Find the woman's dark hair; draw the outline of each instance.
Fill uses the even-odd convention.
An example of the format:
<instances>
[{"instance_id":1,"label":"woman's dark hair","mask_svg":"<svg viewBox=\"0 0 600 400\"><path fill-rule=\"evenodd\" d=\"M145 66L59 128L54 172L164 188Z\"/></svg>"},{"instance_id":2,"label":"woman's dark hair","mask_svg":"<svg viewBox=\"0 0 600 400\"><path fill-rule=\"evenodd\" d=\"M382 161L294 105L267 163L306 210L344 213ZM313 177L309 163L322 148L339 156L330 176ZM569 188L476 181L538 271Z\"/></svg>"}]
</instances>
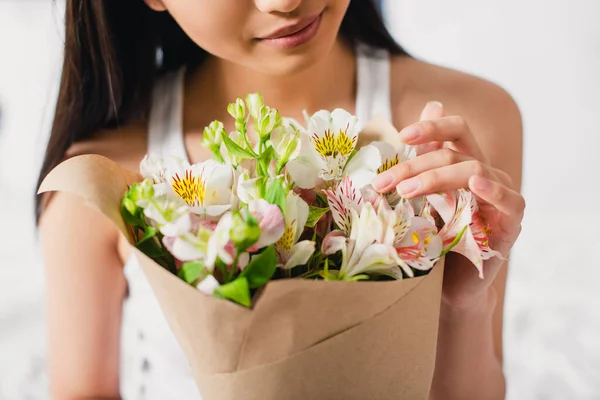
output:
<instances>
[{"instance_id":1,"label":"woman's dark hair","mask_svg":"<svg viewBox=\"0 0 600 400\"><path fill-rule=\"evenodd\" d=\"M114 128L145 116L148 110L154 81L158 76L186 65L197 65L206 57L206 53L189 38L167 12L160 13L153 11L141 0L112 1L82 0L66 0L64 62L55 116L38 182L38 186L48 173L64 159L66 152L73 143L88 139L100 130ZM377 49L384 49L395 55L406 55L405 51L396 43L387 30L373 0L352 0L340 28L340 34L350 45L365 44ZM38 220L42 210L41 197L36 197L36 217Z\"/></svg>"}]
</instances>

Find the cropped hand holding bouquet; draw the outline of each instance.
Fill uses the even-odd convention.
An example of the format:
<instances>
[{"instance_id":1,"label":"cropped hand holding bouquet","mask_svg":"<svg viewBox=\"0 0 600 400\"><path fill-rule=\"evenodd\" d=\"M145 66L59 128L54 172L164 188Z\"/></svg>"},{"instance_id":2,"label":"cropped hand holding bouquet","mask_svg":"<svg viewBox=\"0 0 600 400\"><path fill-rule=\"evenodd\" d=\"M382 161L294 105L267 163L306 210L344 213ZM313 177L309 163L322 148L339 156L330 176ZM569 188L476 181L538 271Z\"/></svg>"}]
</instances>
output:
<instances>
[{"instance_id":1,"label":"cropped hand holding bouquet","mask_svg":"<svg viewBox=\"0 0 600 400\"><path fill-rule=\"evenodd\" d=\"M214 158L192 165L180 158L162 159L146 156L139 167L143 180L100 156L83 156L66 161L49 175L41 189L77 192L110 217L137 248L136 255L156 293L165 314L190 363L201 393L207 399L364 399L427 398L433 372L444 254L452 250L465 255L482 274L483 260L499 255L488 247L488 233L478 213L475 197L466 189L409 200L395 193L379 194L369 184L376 175L416 155L414 149L384 135L390 128L380 122L370 126L378 140L359 147L360 120L344 110L320 111L306 118L306 128L293 120L282 118L276 109L266 106L256 93L227 107L235 122L235 130L228 134L219 120L205 128L202 145L211 150Z\"/></svg>"}]
</instances>

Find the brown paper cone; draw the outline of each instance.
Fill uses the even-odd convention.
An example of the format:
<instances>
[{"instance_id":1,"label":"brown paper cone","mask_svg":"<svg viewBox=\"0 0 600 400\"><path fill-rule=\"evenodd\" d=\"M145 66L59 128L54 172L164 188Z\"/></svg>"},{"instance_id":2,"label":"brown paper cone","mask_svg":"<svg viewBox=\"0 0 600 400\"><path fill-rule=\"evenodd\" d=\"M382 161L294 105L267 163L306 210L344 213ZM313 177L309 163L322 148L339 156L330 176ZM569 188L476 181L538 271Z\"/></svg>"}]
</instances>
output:
<instances>
[{"instance_id":1,"label":"brown paper cone","mask_svg":"<svg viewBox=\"0 0 600 400\"><path fill-rule=\"evenodd\" d=\"M188 359L204 400L358 399L427 399L434 370L444 259L440 261L428 276L400 281L376 282L338 282L291 280L279 280L268 283L252 310L227 301L215 299L201 293L161 267L135 248L136 256L154 291L169 324ZM71 159L56 167L43 182L40 192L61 190L77 194L106 215L131 241L131 235L120 215L120 202L130 183L140 177L101 156L87 155ZM383 132L382 121L375 121L375 131Z\"/></svg>"}]
</instances>

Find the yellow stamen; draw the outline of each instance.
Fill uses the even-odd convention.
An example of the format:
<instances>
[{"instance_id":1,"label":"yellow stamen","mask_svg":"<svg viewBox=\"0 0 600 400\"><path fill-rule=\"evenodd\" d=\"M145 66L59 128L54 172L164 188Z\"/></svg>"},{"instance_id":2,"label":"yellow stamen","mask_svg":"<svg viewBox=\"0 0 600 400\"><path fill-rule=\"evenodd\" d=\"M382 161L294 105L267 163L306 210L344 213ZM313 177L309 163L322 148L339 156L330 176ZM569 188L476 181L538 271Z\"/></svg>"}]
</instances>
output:
<instances>
[{"instance_id":1,"label":"yellow stamen","mask_svg":"<svg viewBox=\"0 0 600 400\"><path fill-rule=\"evenodd\" d=\"M429 235L424 241L425 245L429 245L431 241L431 237Z\"/></svg>"},{"instance_id":2,"label":"yellow stamen","mask_svg":"<svg viewBox=\"0 0 600 400\"><path fill-rule=\"evenodd\" d=\"M286 225L284 232L281 238L276 242L276 246L282 248L286 250L290 250L293 244L295 233L295 223L290 225Z\"/></svg>"},{"instance_id":3,"label":"yellow stamen","mask_svg":"<svg viewBox=\"0 0 600 400\"><path fill-rule=\"evenodd\" d=\"M187 203L187 204L192 206L202 204L205 196L205 187L199 176L193 176L191 171L186 171L185 175L182 179L177 173L173 178L172 187L175 193Z\"/></svg>"},{"instance_id":4,"label":"yellow stamen","mask_svg":"<svg viewBox=\"0 0 600 400\"><path fill-rule=\"evenodd\" d=\"M355 145L355 139L351 139L346 132L340 131L335 139L335 145L338 151L341 155L346 157L350 155L354 149Z\"/></svg>"},{"instance_id":5,"label":"yellow stamen","mask_svg":"<svg viewBox=\"0 0 600 400\"><path fill-rule=\"evenodd\" d=\"M336 152L336 141L334 137L329 130L324 133L323 137L318 137L317 135L313 135L314 144L316 151L324 157L334 156Z\"/></svg>"},{"instance_id":6,"label":"yellow stamen","mask_svg":"<svg viewBox=\"0 0 600 400\"><path fill-rule=\"evenodd\" d=\"M397 154L391 159L385 159L381 166L379 168L377 172L381 173L395 166L399 163L399 159Z\"/></svg>"},{"instance_id":7,"label":"yellow stamen","mask_svg":"<svg viewBox=\"0 0 600 400\"><path fill-rule=\"evenodd\" d=\"M419 236L417 232L413 232L412 237L413 242L416 244L418 244L420 241Z\"/></svg>"}]
</instances>

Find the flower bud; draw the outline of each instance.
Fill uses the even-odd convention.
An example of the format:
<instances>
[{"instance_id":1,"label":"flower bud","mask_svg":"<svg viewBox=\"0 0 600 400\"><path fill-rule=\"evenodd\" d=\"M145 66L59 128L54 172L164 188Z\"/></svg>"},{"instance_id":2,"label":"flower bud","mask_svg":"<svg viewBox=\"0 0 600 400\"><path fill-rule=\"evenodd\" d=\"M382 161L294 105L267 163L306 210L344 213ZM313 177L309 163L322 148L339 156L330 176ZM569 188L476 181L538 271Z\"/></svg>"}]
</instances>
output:
<instances>
[{"instance_id":1,"label":"flower bud","mask_svg":"<svg viewBox=\"0 0 600 400\"><path fill-rule=\"evenodd\" d=\"M281 118L278 111L275 109L264 106L261 110L260 123L259 121L258 128L259 134L262 138L267 136L271 134L274 129L281 124Z\"/></svg>"},{"instance_id":2,"label":"flower bud","mask_svg":"<svg viewBox=\"0 0 600 400\"><path fill-rule=\"evenodd\" d=\"M232 227L230 233L230 238L239 253L244 252L259 240L261 232L258 222L250 212L246 210L234 213Z\"/></svg>"},{"instance_id":3,"label":"flower bud","mask_svg":"<svg viewBox=\"0 0 600 400\"><path fill-rule=\"evenodd\" d=\"M152 182L150 179L146 179L139 183L135 183L131 186L130 190L125 197L129 199L135 206L140 207L145 207L148 203L154 196L154 187ZM133 210L128 210L133 214Z\"/></svg>"},{"instance_id":4,"label":"flower bud","mask_svg":"<svg viewBox=\"0 0 600 400\"><path fill-rule=\"evenodd\" d=\"M237 98L235 103L230 103L227 108L228 113L236 120L244 120L245 118L245 106L244 102L241 98Z\"/></svg>"},{"instance_id":5,"label":"flower bud","mask_svg":"<svg viewBox=\"0 0 600 400\"><path fill-rule=\"evenodd\" d=\"M263 99L261 95L257 93L247 95L246 99L246 103L248 107L250 114L255 121L258 121L260 116L260 112L264 105Z\"/></svg>"}]
</instances>

